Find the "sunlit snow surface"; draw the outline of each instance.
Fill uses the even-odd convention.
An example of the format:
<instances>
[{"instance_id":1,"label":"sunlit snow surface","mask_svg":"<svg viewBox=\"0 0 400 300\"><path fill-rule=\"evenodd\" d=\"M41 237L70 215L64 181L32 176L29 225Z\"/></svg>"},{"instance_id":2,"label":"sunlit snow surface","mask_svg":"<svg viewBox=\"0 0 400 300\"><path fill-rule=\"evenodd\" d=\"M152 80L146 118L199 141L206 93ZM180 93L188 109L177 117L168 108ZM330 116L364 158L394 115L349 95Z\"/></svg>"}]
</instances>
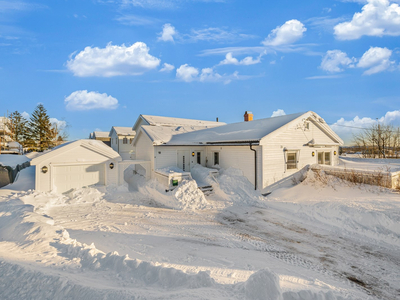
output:
<instances>
[{"instance_id":1,"label":"sunlit snow surface","mask_svg":"<svg viewBox=\"0 0 400 300\"><path fill-rule=\"evenodd\" d=\"M295 186L276 190L267 197L261 196L237 169L221 170L212 194L206 197L197 189L195 181L185 181L174 191L168 193L154 181L140 183L135 191L129 192L127 187L91 188L80 189L64 195L27 190L34 174L31 167L22 171L14 186L20 186L20 192L7 186L0 198L0 281L1 299L286 299L397 299L400 294L400 194L373 186L355 186L330 178L327 185L322 184L311 174L301 183Z\"/></svg>"}]
</instances>

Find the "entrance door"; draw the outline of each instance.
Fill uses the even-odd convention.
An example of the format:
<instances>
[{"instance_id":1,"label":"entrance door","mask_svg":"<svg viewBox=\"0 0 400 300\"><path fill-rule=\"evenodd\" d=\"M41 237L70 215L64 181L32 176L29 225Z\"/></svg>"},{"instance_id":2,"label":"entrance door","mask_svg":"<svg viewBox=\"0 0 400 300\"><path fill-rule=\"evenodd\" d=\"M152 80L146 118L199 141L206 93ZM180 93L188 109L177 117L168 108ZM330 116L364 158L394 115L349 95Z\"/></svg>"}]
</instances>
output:
<instances>
[{"instance_id":1,"label":"entrance door","mask_svg":"<svg viewBox=\"0 0 400 300\"><path fill-rule=\"evenodd\" d=\"M182 150L178 150L177 153L178 158L177 159L177 166L184 171L189 172L190 170L190 165L191 155L190 151Z\"/></svg>"}]
</instances>

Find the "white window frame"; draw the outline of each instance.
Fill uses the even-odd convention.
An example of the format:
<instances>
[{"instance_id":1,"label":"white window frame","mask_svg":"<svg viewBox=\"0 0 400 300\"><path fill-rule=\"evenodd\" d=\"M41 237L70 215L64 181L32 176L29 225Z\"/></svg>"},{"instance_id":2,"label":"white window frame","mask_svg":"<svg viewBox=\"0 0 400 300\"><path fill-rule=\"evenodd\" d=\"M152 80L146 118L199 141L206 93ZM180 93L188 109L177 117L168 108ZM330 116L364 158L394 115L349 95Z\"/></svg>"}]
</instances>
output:
<instances>
[{"instance_id":1,"label":"white window frame","mask_svg":"<svg viewBox=\"0 0 400 300\"><path fill-rule=\"evenodd\" d=\"M285 170L287 171L298 170L299 168L299 162L300 154L300 150L296 149L291 150L291 149L285 151ZM295 168L288 168L289 163L288 159L288 155L291 154L295 154Z\"/></svg>"},{"instance_id":2,"label":"white window frame","mask_svg":"<svg viewBox=\"0 0 400 300\"><path fill-rule=\"evenodd\" d=\"M324 151L322 150L317 152L317 164L322 165L332 165L333 155L332 151L331 150L327 151ZM326 164L325 157L326 153L329 153L329 164ZM318 157L319 154L322 154L322 161L320 164Z\"/></svg>"}]
</instances>

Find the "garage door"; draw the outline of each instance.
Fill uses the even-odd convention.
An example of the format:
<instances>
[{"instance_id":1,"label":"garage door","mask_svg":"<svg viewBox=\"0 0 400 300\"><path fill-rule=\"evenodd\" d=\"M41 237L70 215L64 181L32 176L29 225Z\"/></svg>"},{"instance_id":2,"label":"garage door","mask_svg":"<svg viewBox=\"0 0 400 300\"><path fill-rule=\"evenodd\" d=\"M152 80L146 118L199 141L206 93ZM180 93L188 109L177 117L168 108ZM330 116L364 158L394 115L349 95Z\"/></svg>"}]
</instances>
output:
<instances>
[{"instance_id":1,"label":"garage door","mask_svg":"<svg viewBox=\"0 0 400 300\"><path fill-rule=\"evenodd\" d=\"M62 193L74 188L80 188L85 186L94 185L105 185L105 164L85 164L83 165L76 165L58 166L54 167L53 185L52 189L58 193Z\"/></svg>"}]
</instances>

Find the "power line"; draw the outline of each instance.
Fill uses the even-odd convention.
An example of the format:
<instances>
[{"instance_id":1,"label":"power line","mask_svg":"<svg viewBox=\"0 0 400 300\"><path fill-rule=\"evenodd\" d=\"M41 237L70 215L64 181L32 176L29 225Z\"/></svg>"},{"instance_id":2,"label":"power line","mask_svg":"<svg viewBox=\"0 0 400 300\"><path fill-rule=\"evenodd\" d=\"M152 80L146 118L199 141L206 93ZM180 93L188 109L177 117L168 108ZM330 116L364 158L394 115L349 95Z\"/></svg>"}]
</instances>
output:
<instances>
[{"instance_id":1,"label":"power line","mask_svg":"<svg viewBox=\"0 0 400 300\"><path fill-rule=\"evenodd\" d=\"M330 126L335 126L344 127L357 129L368 130L376 130L373 128L368 128L360 127L352 126L344 125L340 125L335 123L333 124L327 124ZM383 130L381 131L390 132L398 132L398 130Z\"/></svg>"}]
</instances>

